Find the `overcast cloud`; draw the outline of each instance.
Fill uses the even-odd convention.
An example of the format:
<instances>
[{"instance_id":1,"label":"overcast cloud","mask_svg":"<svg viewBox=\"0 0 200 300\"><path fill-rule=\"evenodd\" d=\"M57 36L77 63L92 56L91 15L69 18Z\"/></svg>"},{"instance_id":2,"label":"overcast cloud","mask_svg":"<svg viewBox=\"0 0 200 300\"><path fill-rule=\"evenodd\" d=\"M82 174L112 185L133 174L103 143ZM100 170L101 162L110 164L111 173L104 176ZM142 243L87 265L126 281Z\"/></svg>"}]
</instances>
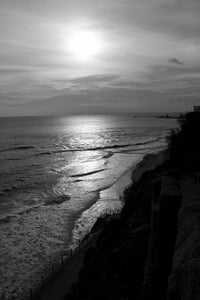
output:
<instances>
[{"instance_id":1,"label":"overcast cloud","mask_svg":"<svg viewBox=\"0 0 200 300\"><path fill-rule=\"evenodd\" d=\"M174 111L181 111L190 110L193 105L200 105L200 23L199 19L200 11L200 0L108 0L75 0L71 1L57 0L0 0L0 115L40 114L43 106L43 113L47 113L116 112L123 112ZM100 37L103 49L89 60L79 60L70 50L67 43L68 35L83 29Z\"/></svg>"}]
</instances>

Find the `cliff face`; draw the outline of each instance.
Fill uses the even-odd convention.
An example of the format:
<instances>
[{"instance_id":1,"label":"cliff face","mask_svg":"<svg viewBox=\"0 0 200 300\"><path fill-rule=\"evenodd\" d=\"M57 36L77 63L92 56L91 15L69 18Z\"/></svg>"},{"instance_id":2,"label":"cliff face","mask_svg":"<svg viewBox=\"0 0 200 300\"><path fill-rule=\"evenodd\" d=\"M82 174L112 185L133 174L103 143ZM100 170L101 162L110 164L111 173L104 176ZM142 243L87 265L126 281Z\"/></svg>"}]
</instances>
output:
<instances>
[{"instance_id":1,"label":"cliff face","mask_svg":"<svg viewBox=\"0 0 200 300\"><path fill-rule=\"evenodd\" d=\"M132 186L126 193L126 203L120 218L108 226L102 238L97 245L96 249L91 249L91 253L88 253L80 281L69 299L77 300L104 299L167 300L200 300L200 200L200 182L195 182L194 178L184 175L165 164L143 174L139 181Z\"/></svg>"},{"instance_id":2,"label":"cliff face","mask_svg":"<svg viewBox=\"0 0 200 300\"><path fill-rule=\"evenodd\" d=\"M110 223L93 252L88 252L78 285L75 286L72 295L66 299L78 300L79 299L111 299L115 300L120 299L141 299L141 295L143 286L145 261L147 256L148 244L150 231L151 205L153 191L152 189L155 178L154 172L149 171L144 174L137 184L136 182L142 173L140 169L144 170L145 160L134 172L133 178L134 182L131 188L126 191L125 196L125 206L119 219L114 222ZM154 168L157 161L154 156L150 156L151 164L145 169Z\"/></svg>"},{"instance_id":3,"label":"cliff face","mask_svg":"<svg viewBox=\"0 0 200 300\"><path fill-rule=\"evenodd\" d=\"M169 279L169 291L168 300L195 300L200 299L200 183L196 183L193 177L189 177L182 180L180 180L180 184L183 197L182 205L180 210L179 217L178 229L176 245L174 254L173 259L173 264L172 271L171 275Z\"/></svg>"},{"instance_id":4,"label":"cliff face","mask_svg":"<svg viewBox=\"0 0 200 300\"><path fill-rule=\"evenodd\" d=\"M167 299L167 287L168 277L170 273L172 264L172 258L176 239L178 216L178 212L181 205L182 198L177 181L173 177L165 176L159 176L153 185L153 196L151 208L151 230L149 238L149 243L144 277L143 294L142 300Z\"/></svg>"}]
</instances>

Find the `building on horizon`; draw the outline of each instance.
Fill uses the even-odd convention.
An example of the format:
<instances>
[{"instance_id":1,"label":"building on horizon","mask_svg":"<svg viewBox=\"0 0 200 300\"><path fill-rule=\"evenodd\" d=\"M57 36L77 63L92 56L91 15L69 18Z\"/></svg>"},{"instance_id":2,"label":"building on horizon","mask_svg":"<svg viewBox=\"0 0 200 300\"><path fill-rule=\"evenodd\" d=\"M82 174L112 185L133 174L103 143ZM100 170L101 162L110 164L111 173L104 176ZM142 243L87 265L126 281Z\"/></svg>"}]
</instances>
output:
<instances>
[{"instance_id":1,"label":"building on horizon","mask_svg":"<svg viewBox=\"0 0 200 300\"><path fill-rule=\"evenodd\" d=\"M194 112L200 112L200 106L194 106L193 109Z\"/></svg>"}]
</instances>

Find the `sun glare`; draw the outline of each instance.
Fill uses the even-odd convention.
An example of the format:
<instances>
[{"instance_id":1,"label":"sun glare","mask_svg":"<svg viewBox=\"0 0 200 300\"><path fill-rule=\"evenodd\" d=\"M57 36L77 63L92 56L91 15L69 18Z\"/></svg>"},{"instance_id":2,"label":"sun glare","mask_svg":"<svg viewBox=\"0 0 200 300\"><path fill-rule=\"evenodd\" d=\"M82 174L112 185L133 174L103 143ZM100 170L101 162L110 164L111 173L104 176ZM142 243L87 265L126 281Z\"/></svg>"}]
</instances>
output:
<instances>
[{"instance_id":1,"label":"sun glare","mask_svg":"<svg viewBox=\"0 0 200 300\"><path fill-rule=\"evenodd\" d=\"M71 34L68 39L68 48L71 53L75 56L80 59L88 59L92 58L101 53L103 45L102 46L102 41L98 35L94 32L85 30L81 30Z\"/></svg>"}]
</instances>

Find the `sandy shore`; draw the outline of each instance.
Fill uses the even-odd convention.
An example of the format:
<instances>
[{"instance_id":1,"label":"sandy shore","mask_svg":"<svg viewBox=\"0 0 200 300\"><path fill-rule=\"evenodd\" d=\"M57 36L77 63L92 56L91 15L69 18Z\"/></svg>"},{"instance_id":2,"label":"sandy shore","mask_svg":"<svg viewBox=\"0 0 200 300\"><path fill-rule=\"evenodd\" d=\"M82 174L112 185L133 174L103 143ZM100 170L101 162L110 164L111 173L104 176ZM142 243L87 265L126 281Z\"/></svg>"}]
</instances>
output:
<instances>
[{"instance_id":1,"label":"sandy shore","mask_svg":"<svg viewBox=\"0 0 200 300\"><path fill-rule=\"evenodd\" d=\"M61 263L61 268L54 274L52 278L45 283L43 285L39 291L36 295L32 295L34 299L42 300L45 299L53 300L64 299L65 295L69 293L72 285L77 281L79 276L79 272L83 265L86 251L91 247L95 247L98 240L101 234L103 229L89 235L88 239L81 243L80 247L75 251L73 256L69 259L68 259L63 263ZM145 171L154 169L154 168L162 163L167 157L167 151L162 151L157 154L150 154L146 155L143 159L132 171L132 178L133 182L137 182L141 176Z\"/></svg>"},{"instance_id":2,"label":"sandy shore","mask_svg":"<svg viewBox=\"0 0 200 300\"><path fill-rule=\"evenodd\" d=\"M36 295L32 295L34 299L46 299L51 300L64 299L65 296L69 291L73 283L78 282L79 272L83 265L85 254L88 249L95 246L100 235L101 231L98 231L87 239L88 240L81 244L79 248L75 251L72 256L63 263L61 261L60 270L55 273L55 274L48 282L44 283L44 285Z\"/></svg>"}]
</instances>

